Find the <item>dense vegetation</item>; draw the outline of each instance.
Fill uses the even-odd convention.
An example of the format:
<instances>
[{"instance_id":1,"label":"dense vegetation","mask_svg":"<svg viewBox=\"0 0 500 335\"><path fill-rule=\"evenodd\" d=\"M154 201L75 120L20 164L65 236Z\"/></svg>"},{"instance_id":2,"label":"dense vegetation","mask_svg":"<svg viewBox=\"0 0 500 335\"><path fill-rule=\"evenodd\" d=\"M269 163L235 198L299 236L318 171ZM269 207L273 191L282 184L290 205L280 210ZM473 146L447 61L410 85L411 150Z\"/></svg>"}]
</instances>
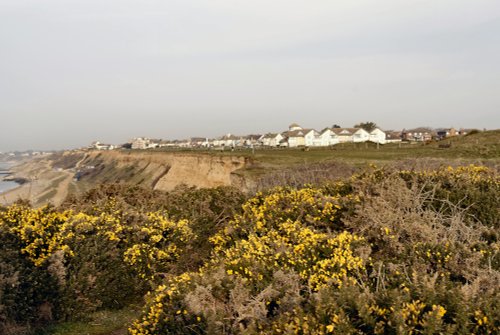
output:
<instances>
[{"instance_id":1,"label":"dense vegetation","mask_svg":"<svg viewBox=\"0 0 500 335\"><path fill-rule=\"evenodd\" d=\"M500 332L500 268L499 217L500 177L495 169L478 166L416 170L375 167L346 179L292 187L279 187L256 194L250 198L231 188L200 190L185 187L166 193L119 185L102 186L79 197L69 198L60 208L46 207L37 210L22 202L0 210L0 333L13 333L50 322L85 318L90 312L106 309L119 309L134 303L144 304L142 315L129 325L129 334L350 334L392 333L397 334L487 334Z\"/></svg>"}]
</instances>

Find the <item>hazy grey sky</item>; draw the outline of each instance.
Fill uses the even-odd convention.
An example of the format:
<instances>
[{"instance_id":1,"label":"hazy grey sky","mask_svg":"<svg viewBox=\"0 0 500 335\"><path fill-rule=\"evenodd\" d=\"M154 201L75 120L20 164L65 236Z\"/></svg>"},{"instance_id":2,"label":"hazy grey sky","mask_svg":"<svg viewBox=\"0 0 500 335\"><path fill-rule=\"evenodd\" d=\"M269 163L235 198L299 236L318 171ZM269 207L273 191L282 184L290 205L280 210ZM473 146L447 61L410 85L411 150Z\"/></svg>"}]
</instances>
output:
<instances>
[{"instance_id":1,"label":"hazy grey sky","mask_svg":"<svg viewBox=\"0 0 500 335\"><path fill-rule=\"evenodd\" d=\"M422 126L500 128L500 0L156 0L0 0L0 150L71 148L88 144L94 140L119 143L136 136L167 138L185 138L191 136L218 136L226 133L245 134L284 130L292 122L319 129L336 123L347 127L361 121L374 121L385 129Z\"/></svg>"}]
</instances>

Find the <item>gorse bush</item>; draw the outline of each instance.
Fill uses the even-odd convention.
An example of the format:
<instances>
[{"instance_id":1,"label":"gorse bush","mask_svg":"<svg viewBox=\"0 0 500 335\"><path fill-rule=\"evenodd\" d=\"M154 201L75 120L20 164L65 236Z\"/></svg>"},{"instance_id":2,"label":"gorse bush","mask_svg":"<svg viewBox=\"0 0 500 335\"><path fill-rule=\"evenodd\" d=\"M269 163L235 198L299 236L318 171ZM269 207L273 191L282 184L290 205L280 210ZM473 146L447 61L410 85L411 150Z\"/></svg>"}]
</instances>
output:
<instances>
[{"instance_id":1,"label":"gorse bush","mask_svg":"<svg viewBox=\"0 0 500 335\"><path fill-rule=\"evenodd\" d=\"M245 196L240 191L230 187L219 187L211 189L197 189L193 187L180 186L170 192L162 192L143 188L136 186L130 186L119 184L104 184L79 197L73 196L69 197L62 206L63 209L70 209L92 215L97 215L104 211L111 213L118 210L121 214L122 225L141 225L144 212L166 212L173 221L188 220L190 227L194 233L189 243L172 270L179 274L183 272L199 268L210 254L212 246L208 241L209 237L223 227L224 223L230 220L234 214L240 212Z\"/></svg>"},{"instance_id":2,"label":"gorse bush","mask_svg":"<svg viewBox=\"0 0 500 335\"><path fill-rule=\"evenodd\" d=\"M18 250L17 257L29 264L34 275L39 274L34 282L45 287L47 298L43 299L34 297L32 302L29 293L24 293L27 306L17 305L17 313L21 315L24 307L33 315L32 308L39 308L38 304L48 303L60 317L70 317L81 316L102 307L121 307L140 297L144 292L145 286L141 279L154 280L155 273L165 270L169 263L176 261L179 257L177 252L192 235L185 221L170 222L162 213L151 213L144 217L141 225L122 225L117 212L115 217L106 213L96 216L68 211L60 213L48 207L33 209L14 205L0 214L2 233L2 239L10 242L11 246ZM41 294L38 290L34 290L33 295Z\"/></svg>"},{"instance_id":3,"label":"gorse bush","mask_svg":"<svg viewBox=\"0 0 500 335\"><path fill-rule=\"evenodd\" d=\"M499 281L498 205L500 182L493 170L471 166L425 172L373 169L340 183L331 182L322 187L305 187L300 189L280 188L255 196L243 205L243 211L210 239L214 246L212 256L200 270L169 279L149 295L143 317L135 322L130 329L131 334L235 334L281 334L376 333L413 334L462 333L488 334L500 331Z\"/></svg>"},{"instance_id":4,"label":"gorse bush","mask_svg":"<svg viewBox=\"0 0 500 335\"><path fill-rule=\"evenodd\" d=\"M245 201L242 194L231 188L204 190L182 187L169 194L120 185L105 185L77 198L69 198L61 208L32 209L25 205L14 205L0 210L0 333L18 324L41 324L51 319L84 318L89 312L105 308L120 308L145 297L144 313L128 328L131 334L467 334L500 333L500 275L499 210L500 180L496 171L484 167L469 166L415 171L374 167L343 181L328 181L316 186L280 187L260 193Z\"/></svg>"},{"instance_id":5,"label":"gorse bush","mask_svg":"<svg viewBox=\"0 0 500 335\"><path fill-rule=\"evenodd\" d=\"M197 268L210 253L207 232L204 220L212 220L211 226L214 231L219 223L233 215L233 207L237 209L243 198L241 194L230 188L219 188L211 190L196 190L192 188L180 188L171 193L163 193L120 185L105 185L78 198L69 198L62 208L57 209L49 206L33 210L26 202L0 209L0 295L0 333L22 329L15 325L39 325L51 320L84 319L92 312L101 309L120 308L140 301L147 290L157 286L159 281L169 273L180 273L190 268ZM149 198L156 201L144 202Z\"/></svg>"}]
</instances>

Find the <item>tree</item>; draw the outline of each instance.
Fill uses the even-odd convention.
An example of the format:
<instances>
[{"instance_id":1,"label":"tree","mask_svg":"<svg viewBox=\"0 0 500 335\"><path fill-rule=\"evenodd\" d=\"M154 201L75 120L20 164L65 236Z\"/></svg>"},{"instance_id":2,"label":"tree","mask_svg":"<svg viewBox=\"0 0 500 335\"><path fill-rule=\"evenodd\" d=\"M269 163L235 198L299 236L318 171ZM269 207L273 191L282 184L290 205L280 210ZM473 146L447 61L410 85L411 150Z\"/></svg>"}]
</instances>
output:
<instances>
[{"instance_id":1,"label":"tree","mask_svg":"<svg viewBox=\"0 0 500 335\"><path fill-rule=\"evenodd\" d=\"M356 128L361 128L369 132L373 131L375 129L379 127L373 122L362 122L353 126Z\"/></svg>"},{"instance_id":2,"label":"tree","mask_svg":"<svg viewBox=\"0 0 500 335\"><path fill-rule=\"evenodd\" d=\"M331 127L334 128L340 128L342 127L337 124L335 124Z\"/></svg>"}]
</instances>

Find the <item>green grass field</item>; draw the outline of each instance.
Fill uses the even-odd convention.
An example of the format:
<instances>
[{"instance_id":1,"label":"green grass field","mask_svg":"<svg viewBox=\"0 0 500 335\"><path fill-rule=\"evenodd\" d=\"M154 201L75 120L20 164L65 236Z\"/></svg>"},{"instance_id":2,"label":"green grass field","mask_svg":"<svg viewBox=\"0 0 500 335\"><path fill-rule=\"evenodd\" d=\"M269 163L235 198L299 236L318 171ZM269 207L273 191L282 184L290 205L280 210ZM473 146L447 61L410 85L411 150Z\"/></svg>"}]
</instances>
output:
<instances>
[{"instance_id":1,"label":"green grass field","mask_svg":"<svg viewBox=\"0 0 500 335\"><path fill-rule=\"evenodd\" d=\"M355 167L362 167L368 164L384 165L392 162L414 160L433 159L457 162L462 164L473 163L487 163L496 165L500 157L500 130L481 132L465 136L459 136L448 139L426 143L413 143L405 142L380 145L373 143L343 143L325 148L257 148L253 150L246 148L237 148L233 150L228 149L224 150L218 149L160 149L129 151L131 155L135 153L157 153L161 152L205 155L216 156L235 156L248 158L249 163L246 168L235 173L246 178L258 178L267 174L290 168L325 163L340 163Z\"/></svg>"},{"instance_id":2,"label":"green grass field","mask_svg":"<svg viewBox=\"0 0 500 335\"><path fill-rule=\"evenodd\" d=\"M428 143L410 143L406 142L377 145L373 143L343 143L327 148L310 148L306 150L302 148L260 148L253 151L249 149L222 150L182 149L156 149L151 152L177 152L227 156L241 156L250 158L256 163L261 163L264 167L273 166L303 164L331 161L343 161L356 164L378 161L386 161L401 160L413 158L437 158L475 160L479 159L490 160L500 159L500 130L493 130L470 135L457 137ZM443 148L439 146L451 144L450 148Z\"/></svg>"}]
</instances>

